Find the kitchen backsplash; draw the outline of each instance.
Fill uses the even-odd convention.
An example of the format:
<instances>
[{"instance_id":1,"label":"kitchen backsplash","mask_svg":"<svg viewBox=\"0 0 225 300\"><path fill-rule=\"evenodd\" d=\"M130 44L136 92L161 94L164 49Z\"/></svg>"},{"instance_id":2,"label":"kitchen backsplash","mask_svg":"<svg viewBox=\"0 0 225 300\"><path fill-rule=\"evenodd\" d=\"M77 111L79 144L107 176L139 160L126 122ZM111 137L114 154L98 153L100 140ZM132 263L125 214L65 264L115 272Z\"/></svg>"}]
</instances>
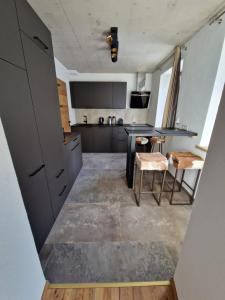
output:
<instances>
[{"instance_id":1,"label":"kitchen backsplash","mask_svg":"<svg viewBox=\"0 0 225 300\"><path fill-rule=\"evenodd\" d=\"M83 123L83 116L86 115L88 120L88 123L94 123L92 124L98 123L99 116L104 118L104 123L107 123L108 116L115 116L117 121L119 118L123 118L124 124L132 123L135 122L141 124L149 123L149 109L77 109L75 110L76 118L76 122L79 123Z\"/></svg>"}]
</instances>

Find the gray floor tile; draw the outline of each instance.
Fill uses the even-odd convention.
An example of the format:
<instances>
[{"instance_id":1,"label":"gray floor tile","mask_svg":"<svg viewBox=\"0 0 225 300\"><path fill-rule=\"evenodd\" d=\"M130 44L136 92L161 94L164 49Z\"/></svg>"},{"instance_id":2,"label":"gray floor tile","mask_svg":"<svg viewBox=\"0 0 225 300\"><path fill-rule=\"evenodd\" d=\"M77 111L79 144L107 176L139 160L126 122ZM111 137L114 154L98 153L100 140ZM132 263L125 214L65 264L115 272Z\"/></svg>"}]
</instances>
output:
<instances>
[{"instance_id":1,"label":"gray floor tile","mask_svg":"<svg viewBox=\"0 0 225 300\"><path fill-rule=\"evenodd\" d=\"M136 242L124 242L120 243L116 242L106 242L102 243L87 243L65 244L56 244L45 272L46 277L52 282L58 282L67 283L74 282L78 283L85 282L103 282L142 281L167 280L171 278L174 272L174 265L169 253L163 243L157 242L144 243Z\"/></svg>"},{"instance_id":2,"label":"gray floor tile","mask_svg":"<svg viewBox=\"0 0 225 300\"><path fill-rule=\"evenodd\" d=\"M166 280L173 276L174 267L177 263L180 251L191 213L191 206L169 206L170 193L164 193L162 197L162 203L159 208L152 195L146 194L141 196L141 206L137 207L134 196L133 191L127 187L125 174L126 154L101 154L84 154L84 165L54 225L42 250L40 256L47 280L51 282L91 282L124 281ZM150 190L152 175L149 171L144 173L144 190ZM183 190L175 195L175 201L188 201L188 194ZM157 173L155 189L159 190L160 174ZM171 182L171 176L166 179Z\"/></svg>"},{"instance_id":3,"label":"gray floor tile","mask_svg":"<svg viewBox=\"0 0 225 300\"><path fill-rule=\"evenodd\" d=\"M85 204L68 204L63 207L58 217L57 221L54 225L50 233L46 242L51 244L58 243L70 243L85 242L108 241L120 241L120 223L119 204L114 204L104 205L92 204L87 205Z\"/></svg>"}]
</instances>

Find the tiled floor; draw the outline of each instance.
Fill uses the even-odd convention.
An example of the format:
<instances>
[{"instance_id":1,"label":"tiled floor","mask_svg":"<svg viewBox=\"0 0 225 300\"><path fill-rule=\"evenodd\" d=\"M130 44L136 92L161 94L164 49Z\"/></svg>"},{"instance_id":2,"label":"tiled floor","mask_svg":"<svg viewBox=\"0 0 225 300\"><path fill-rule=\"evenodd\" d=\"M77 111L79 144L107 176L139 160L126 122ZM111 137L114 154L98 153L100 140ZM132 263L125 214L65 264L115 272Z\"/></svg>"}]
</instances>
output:
<instances>
[{"instance_id":1,"label":"tiled floor","mask_svg":"<svg viewBox=\"0 0 225 300\"><path fill-rule=\"evenodd\" d=\"M98 282L139 281L169 280L173 275L192 208L186 206L169 206L168 201L168 195L164 195L162 199L162 206L158 207L151 195L143 195L140 208L136 206L133 192L126 186L125 172L126 154L83 154L84 165L57 219L41 252L41 260L46 277L50 282L59 283ZM151 178L151 174L146 174L144 184L147 190ZM188 199L185 191L175 196Z\"/></svg>"}]
</instances>

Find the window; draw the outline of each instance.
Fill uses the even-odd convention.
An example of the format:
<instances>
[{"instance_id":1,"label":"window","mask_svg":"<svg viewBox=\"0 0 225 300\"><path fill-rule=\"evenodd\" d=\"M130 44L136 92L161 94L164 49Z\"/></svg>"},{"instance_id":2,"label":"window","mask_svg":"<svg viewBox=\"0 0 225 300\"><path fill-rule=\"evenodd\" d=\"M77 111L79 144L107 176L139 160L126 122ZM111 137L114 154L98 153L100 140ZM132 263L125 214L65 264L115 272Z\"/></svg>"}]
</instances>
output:
<instances>
[{"instance_id":1,"label":"window","mask_svg":"<svg viewBox=\"0 0 225 300\"><path fill-rule=\"evenodd\" d=\"M202 147L208 147L212 133L217 113L224 86L225 82L225 41L224 41L220 59L216 77L214 85L210 102L207 114L203 131L200 143L201 148Z\"/></svg>"}]
</instances>

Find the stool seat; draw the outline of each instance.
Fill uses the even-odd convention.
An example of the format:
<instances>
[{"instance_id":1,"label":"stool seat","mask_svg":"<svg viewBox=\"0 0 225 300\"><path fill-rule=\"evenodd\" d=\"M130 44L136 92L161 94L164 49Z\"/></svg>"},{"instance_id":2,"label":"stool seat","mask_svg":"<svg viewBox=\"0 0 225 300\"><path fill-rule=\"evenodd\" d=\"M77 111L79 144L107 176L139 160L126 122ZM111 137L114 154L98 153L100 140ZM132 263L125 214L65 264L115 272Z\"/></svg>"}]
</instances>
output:
<instances>
[{"instance_id":1,"label":"stool seat","mask_svg":"<svg viewBox=\"0 0 225 300\"><path fill-rule=\"evenodd\" d=\"M156 153L136 153L136 162L140 170L152 170L161 171L168 170L168 161L166 157L159 152L154 152Z\"/></svg>"},{"instance_id":2,"label":"stool seat","mask_svg":"<svg viewBox=\"0 0 225 300\"><path fill-rule=\"evenodd\" d=\"M136 139L136 143L140 145L146 145L147 144L149 140L147 138L143 137L137 137Z\"/></svg>"},{"instance_id":3,"label":"stool seat","mask_svg":"<svg viewBox=\"0 0 225 300\"><path fill-rule=\"evenodd\" d=\"M173 164L176 169L194 169L198 170L203 168L204 162L204 160L199 156L189 156L183 157L179 156L175 156L173 159Z\"/></svg>"},{"instance_id":4,"label":"stool seat","mask_svg":"<svg viewBox=\"0 0 225 300\"><path fill-rule=\"evenodd\" d=\"M177 156L182 157L189 157L196 156L191 152L172 151L170 153L169 151L166 155L167 159L173 158L175 157L179 157Z\"/></svg>"},{"instance_id":5,"label":"stool seat","mask_svg":"<svg viewBox=\"0 0 225 300\"><path fill-rule=\"evenodd\" d=\"M163 137L152 137L151 136L150 141L152 144L156 144L165 143L165 138Z\"/></svg>"}]
</instances>

